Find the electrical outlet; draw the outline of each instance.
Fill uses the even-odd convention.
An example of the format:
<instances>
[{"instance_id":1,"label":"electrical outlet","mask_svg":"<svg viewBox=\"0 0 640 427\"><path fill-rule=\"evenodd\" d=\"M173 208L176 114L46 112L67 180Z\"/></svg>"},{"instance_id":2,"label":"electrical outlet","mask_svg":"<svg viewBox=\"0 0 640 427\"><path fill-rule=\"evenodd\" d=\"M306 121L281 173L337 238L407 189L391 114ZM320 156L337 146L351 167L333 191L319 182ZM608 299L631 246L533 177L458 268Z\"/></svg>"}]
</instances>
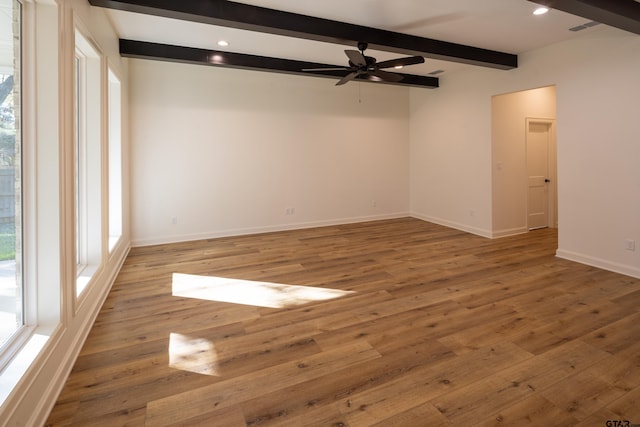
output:
<instances>
[{"instance_id":1,"label":"electrical outlet","mask_svg":"<svg viewBox=\"0 0 640 427\"><path fill-rule=\"evenodd\" d=\"M469 212L469 216L474 217L476 213L475 209L470 209Z\"/></svg>"},{"instance_id":2,"label":"electrical outlet","mask_svg":"<svg viewBox=\"0 0 640 427\"><path fill-rule=\"evenodd\" d=\"M635 240L630 239L626 239L625 242L625 249L629 251L635 251Z\"/></svg>"},{"instance_id":3,"label":"electrical outlet","mask_svg":"<svg viewBox=\"0 0 640 427\"><path fill-rule=\"evenodd\" d=\"M171 218L171 223L172 225L176 225L178 223L178 219L177 216L175 216Z\"/></svg>"},{"instance_id":4,"label":"electrical outlet","mask_svg":"<svg viewBox=\"0 0 640 427\"><path fill-rule=\"evenodd\" d=\"M377 207L377 202L376 200L372 200L372 207L375 208Z\"/></svg>"},{"instance_id":5,"label":"electrical outlet","mask_svg":"<svg viewBox=\"0 0 640 427\"><path fill-rule=\"evenodd\" d=\"M295 208L293 207L286 207L284 211L285 215L294 215L295 213Z\"/></svg>"}]
</instances>

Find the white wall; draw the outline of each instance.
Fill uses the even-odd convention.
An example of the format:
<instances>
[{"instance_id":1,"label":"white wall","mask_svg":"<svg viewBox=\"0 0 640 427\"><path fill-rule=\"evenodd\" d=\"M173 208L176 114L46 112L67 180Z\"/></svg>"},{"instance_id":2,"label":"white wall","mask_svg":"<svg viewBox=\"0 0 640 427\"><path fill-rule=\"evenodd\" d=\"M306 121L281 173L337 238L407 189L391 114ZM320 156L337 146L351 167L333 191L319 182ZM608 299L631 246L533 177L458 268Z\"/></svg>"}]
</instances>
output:
<instances>
[{"instance_id":1,"label":"white wall","mask_svg":"<svg viewBox=\"0 0 640 427\"><path fill-rule=\"evenodd\" d=\"M488 236L492 234L491 213L491 96L498 94L552 85L557 87L557 109L559 256L635 276L640 277L640 126L638 103L640 96L640 36L607 27L575 39L521 55L519 68L508 72L480 69L460 72L442 79L440 88L433 92L411 89L411 210L416 216ZM636 251L625 251L624 239L636 240Z\"/></svg>"},{"instance_id":2,"label":"white wall","mask_svg":"<svg viewBox=\"0 0 640 427\"><path fill-rule=\"evenodd\" d=\"M557 53L576 64L576 69L563 68L558 71L558 109L559 213L560 238L558 255L567 258L640 277L640 166L640 79L640 36L619 32L611 32L589 39L567 51ZM632 252L624 250L624 239L636 240L636 251Z\"/></svg>"},{"instance_id":3,"label":"white wall","mask_svg":"<svg viewBox=\"0 0 640 427\"><path fill-rule=\"evenodd\" d=\"M486 236L491 235L491 98L486 79L490 76L508 74L503 71L479 70L441 79L441 87L433 91L411 89L411 214L423 219Z\"/></svg>"},{"instance_id":4,"label":"white wall","mask_svg":"<svg viewBox=\"0 0 640 427\"><path fill-rule=\"evenodd\" d=\"M408 215L409 93L407 88L356 82L335 88L335 80L141 60L130 60L132 144L132 223L133 243L139 245L363 220ZM285 215L285 208L295 208L294 215Z\"/></svg>"}]
</instances>

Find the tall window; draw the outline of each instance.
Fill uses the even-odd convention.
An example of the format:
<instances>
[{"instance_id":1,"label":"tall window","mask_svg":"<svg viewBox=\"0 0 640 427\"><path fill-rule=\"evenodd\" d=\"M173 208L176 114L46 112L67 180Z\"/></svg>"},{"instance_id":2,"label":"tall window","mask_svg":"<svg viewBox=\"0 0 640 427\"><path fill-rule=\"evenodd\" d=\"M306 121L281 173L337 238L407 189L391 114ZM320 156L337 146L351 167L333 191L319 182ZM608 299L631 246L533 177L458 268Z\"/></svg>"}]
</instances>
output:
<instances>
[{"instance_id":1,"label":"tall window","mask_svg":"<svg viewBox=\"0 0 640 427\"><path fill-rule=\"evenodd\" d=\"M21 3L15 0L0 0L0 349L9 346L14 335L24 324L23 309L22 264L22 178L21 141L21 94L20 89L21 53Z\"/></svg>"},{"instance_id":2,"label":"tall window","mask_svg":"<svg viewBox=\"0 0 640 427\"><path fill-rule=\"evenodd\" d=\"M120 81L116 75L109 69L108 84L108 108L109 126L108 133L109 137L108 141L109 183L109 251L113 249L120 238L122 233L122 159L121 138L122 134L121 121L121 86Z\"/></svg>"},{"instance_id":3,"label":"tall window","mask_svg":"<svg viewBox=\"0 0 640 427\"><path fill-rule=\"evenodd\" d=\"M84 188L86 183L85 175L86 167L85 155L86 143L85 131L86 125L86 117L85 113L86 105L86 96L85 92L86 82L86 59L81 51L76 51L74 75L75 81L75 151L74 164L75 168L74 177L74 186L75 190L74 197L75 221L76 249L76 258L77 270L80 274L87 264L86 238L83 234L85 229L86 217L85 200L86 196L86 192Z\"/></svg>"},{"instance_id":4,"label":"tall window","mask_svg":"<svg viewBox=\"0 0 640 427\"><path fill-rule=\"evenodd\" d=\"M75 31L76 49L75 60L75 202L76 268L77 272L76 285L76 296L80 295L87 285L101 262L102 250L101 165L101 70L99 53L94 46L80 31Z\"/></svg>"}]
</instances>

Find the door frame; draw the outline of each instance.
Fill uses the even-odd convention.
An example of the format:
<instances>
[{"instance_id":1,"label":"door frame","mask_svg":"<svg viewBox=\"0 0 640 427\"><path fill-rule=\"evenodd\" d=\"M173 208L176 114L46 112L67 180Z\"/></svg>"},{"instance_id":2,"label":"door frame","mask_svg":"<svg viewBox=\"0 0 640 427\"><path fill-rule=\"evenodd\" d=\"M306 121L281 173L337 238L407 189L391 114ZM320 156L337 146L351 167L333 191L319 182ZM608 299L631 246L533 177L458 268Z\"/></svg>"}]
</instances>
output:
<instances>
[{"instance_id":1,"label":"door frame","mask_svg":"<svg viewBox=\"0 0 640 427\"><path fill-rule=\"evenodd\" d=\"M556 120L548 118L525 117L525 166L526 164L527 149L529 142L529 127L531 123L541 123L549 126L548 157L548 172L550 181L547 193L547 227L554 228L558 227L557 168L557 154L556 131ZM528 196L527 198L525 216L525 224L528 229ZM528 184L528 173L526 173L526 180L524 184L525 191L528 195L529 182Z\"/></svg>"}]
</instances>

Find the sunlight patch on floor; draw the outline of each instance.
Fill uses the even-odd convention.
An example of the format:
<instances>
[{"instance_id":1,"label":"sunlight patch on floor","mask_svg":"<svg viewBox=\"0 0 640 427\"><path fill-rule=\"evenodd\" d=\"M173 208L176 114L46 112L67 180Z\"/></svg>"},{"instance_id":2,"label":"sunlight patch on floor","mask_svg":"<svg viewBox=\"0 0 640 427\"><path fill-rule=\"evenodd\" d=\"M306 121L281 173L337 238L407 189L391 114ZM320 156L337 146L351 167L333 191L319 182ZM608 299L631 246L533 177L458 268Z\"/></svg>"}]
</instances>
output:
<instances>
[{"instance_id":1,"label":"sunlight patch on floor","mask_svg":"<svg viewBox=\"0 0 640 427\"><path fill-rule=\"evenodd\" d=\"M173 296L189 298L194 298L206 300L272 308L283 308L302 305L307 303L335 299L354 293L353 291L346 291L334 289L283 284L209 276L205 276L173 273Z\"/></svg>"},{"instance_id":2,"label":"sunlight patch on floor","mask_svg":"<svg viewBox=\"0 0 640 427\"><path fill-rule=\"evenodd\" d=\"M169 366L172 368L204 375L219 376L217 360L217 356L214 345L211 341L203 338L193 337L176 333L171 333L169 344Z\"/></svg>"}]
</instances>

